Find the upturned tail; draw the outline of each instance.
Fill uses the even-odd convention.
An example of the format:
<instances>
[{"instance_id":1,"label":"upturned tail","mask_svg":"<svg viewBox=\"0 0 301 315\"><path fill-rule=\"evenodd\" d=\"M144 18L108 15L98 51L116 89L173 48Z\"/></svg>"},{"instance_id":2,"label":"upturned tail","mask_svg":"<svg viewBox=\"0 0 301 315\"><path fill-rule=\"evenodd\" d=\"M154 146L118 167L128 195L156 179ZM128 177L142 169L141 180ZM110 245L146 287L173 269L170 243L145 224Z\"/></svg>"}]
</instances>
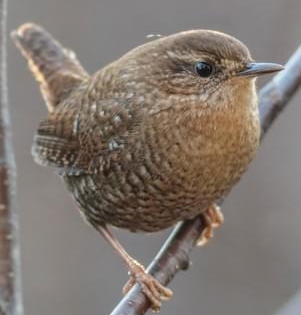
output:
<instances>
[{"instance_id":1,"label":"upturned tail","mask_svg":"<svg viewBox=\"0 0 301 315\"><path fill-rule=\"evenodd\" d=\"M75 53L65 48L41 27L32 23L27 23L22 25L15 31L13 31L11 35L14 42L26 59L27 59L29 67L33 75L40 85L41 92L44 98L49 111L50 112L63 100L69 96L69 94L85 80L90 76L88 74L84 69L76 57Z\"/></svg>"}]
</instances>

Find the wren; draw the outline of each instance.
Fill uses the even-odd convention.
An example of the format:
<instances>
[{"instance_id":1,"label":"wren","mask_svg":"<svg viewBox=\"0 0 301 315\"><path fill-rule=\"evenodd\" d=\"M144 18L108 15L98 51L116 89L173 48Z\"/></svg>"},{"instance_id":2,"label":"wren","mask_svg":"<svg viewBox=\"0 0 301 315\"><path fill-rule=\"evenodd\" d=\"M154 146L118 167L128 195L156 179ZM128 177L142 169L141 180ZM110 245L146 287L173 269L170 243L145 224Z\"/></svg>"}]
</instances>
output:
<instances>
[{"instance_id":1,"label":"wren","mask_svg":"<svg viewBox=\"0 0 301 315\"><path fill-rule=\"evenodd\" d=\"M182 32L150 41L132 50L91 76L83 68L72 51L65 49L43 29L35 24L27 23L11 34L15 43L28 61L31 71L38 82L49 112L48 117L40 123L35 136L32 151L35 161L40 164L54 167L75 199L80 211L88 222L102 234L127 264L131 276L123 291L127 292L137 282L156 310L160 309L161 300L171 298L171 291L145 272L144 267L131 257L109 231L108 225L135 231L155 232L172 226L178 222L203 215L208 223L198 244L204 244L212 235L212 229L222 223L223 217L216 204L240 178L256 154L260 136L260 129L255 81L257 76L282 70L283 66L272 63L258 63L253 61L247 47L237 39L217 31L205 30L194 30Z\"/></svg>"}]
</instances>

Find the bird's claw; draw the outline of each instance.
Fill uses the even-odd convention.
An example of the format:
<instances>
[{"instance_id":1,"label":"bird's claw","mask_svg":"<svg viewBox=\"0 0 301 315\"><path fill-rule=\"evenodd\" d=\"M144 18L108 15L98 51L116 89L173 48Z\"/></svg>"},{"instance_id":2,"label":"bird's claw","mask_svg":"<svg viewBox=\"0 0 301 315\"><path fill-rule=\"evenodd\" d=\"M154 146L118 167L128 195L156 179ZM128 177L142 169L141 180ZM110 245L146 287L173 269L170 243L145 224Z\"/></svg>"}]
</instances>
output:
<instances>
[{"instance_id":1,"label":"bird's claw","mask_svg":"<svg viewBox=\"0 0 301 315\"><path fill-rule=\"evenodd\" d=\"M203 230L201 235L197 241L197 246L201 246L205 245L214 235L213 230L215 228L219 228L224 221L224 217L220 209L220 207L215 204L213 204L208 208L206 212L202 214L204 218L206 227Z\"/></svg>"},{"instance_id":2,"label":"bird's claw","mask_svg":"<svg viewBox=\"0 0 301 315\"><path fill-rule=\"evenodd\" d=\"M131 267L130 274L130 278L123 288L123 294L126 294L136 283L140 285L142 292L147 296L151 303L151 307L154 312L158 312L161 307L161 300L169 300L172 296L172 291L158 282L154 277L150 275L146 272L144 267L136 261Z\"/></svg>"}]
</instances>

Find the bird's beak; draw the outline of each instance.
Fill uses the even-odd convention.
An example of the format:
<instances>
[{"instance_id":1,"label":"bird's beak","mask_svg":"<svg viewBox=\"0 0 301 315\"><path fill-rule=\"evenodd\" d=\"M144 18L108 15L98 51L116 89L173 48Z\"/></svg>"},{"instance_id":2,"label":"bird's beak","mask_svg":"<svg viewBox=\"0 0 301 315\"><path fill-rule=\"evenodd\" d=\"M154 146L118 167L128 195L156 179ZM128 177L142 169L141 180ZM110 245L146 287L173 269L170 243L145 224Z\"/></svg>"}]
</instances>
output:
<instances>
[{"instance_id":1,"label":"bird's beak","mask_svg":"<svg viewBox=\"0 0 301 315\"><path fill-rule=\"evenodd\" d=\"M274 63L269 63L255 62L251 62L253 63L248 63L245 68L245 69L237 73L238 76L242 76L246 77L253 76L257 76L270 73L277 72L283 70L284 68L282 65Z\"/></svg>"}]
</instances>

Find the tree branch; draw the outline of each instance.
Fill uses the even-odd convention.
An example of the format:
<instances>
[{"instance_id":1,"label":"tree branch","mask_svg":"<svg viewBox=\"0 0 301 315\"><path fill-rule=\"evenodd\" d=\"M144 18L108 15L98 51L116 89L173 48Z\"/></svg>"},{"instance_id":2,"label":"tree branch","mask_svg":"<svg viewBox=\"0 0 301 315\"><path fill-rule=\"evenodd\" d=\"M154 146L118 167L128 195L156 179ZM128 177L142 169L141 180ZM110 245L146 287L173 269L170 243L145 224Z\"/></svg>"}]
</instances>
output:
<instances>
[{"instance_id":1,"label":"tree branch","mask_svg":"<svg viewBox=\"0 0 301 315\"><path fill-rule=\"evenodd\" d=\"M19 255L19 246L17 234L17 223L14 200L15 184L15 167L14 156L11 144L10 123L7 94L7 81L6 58L6 24L7 0L0 0L0 315L22 315L22 304L20 280Z\"/></svg>"},{"instance_id":2,"label":"tree branch","mask_svg":"<svg viewBox=\"0 0 301 315\"><path fill-rule=\"evenodd\" d=\"M193 220L182 222L177 225L157 255L149 266L147 270L151 274L163 284L166 285L172 280L179 270L186 270L190 264L189 255L201 233L204 227L204 223L200 215ZM301 84L301 45L299 48L289 60L284 70L275 77L260 91L259 98L260 117L262 128L262 138L280 113L286 106ZM110 315L142 315L149 309L150 303L141 291L139 286L135 285L116 307Z\"/></svg>"}]
</instances>

